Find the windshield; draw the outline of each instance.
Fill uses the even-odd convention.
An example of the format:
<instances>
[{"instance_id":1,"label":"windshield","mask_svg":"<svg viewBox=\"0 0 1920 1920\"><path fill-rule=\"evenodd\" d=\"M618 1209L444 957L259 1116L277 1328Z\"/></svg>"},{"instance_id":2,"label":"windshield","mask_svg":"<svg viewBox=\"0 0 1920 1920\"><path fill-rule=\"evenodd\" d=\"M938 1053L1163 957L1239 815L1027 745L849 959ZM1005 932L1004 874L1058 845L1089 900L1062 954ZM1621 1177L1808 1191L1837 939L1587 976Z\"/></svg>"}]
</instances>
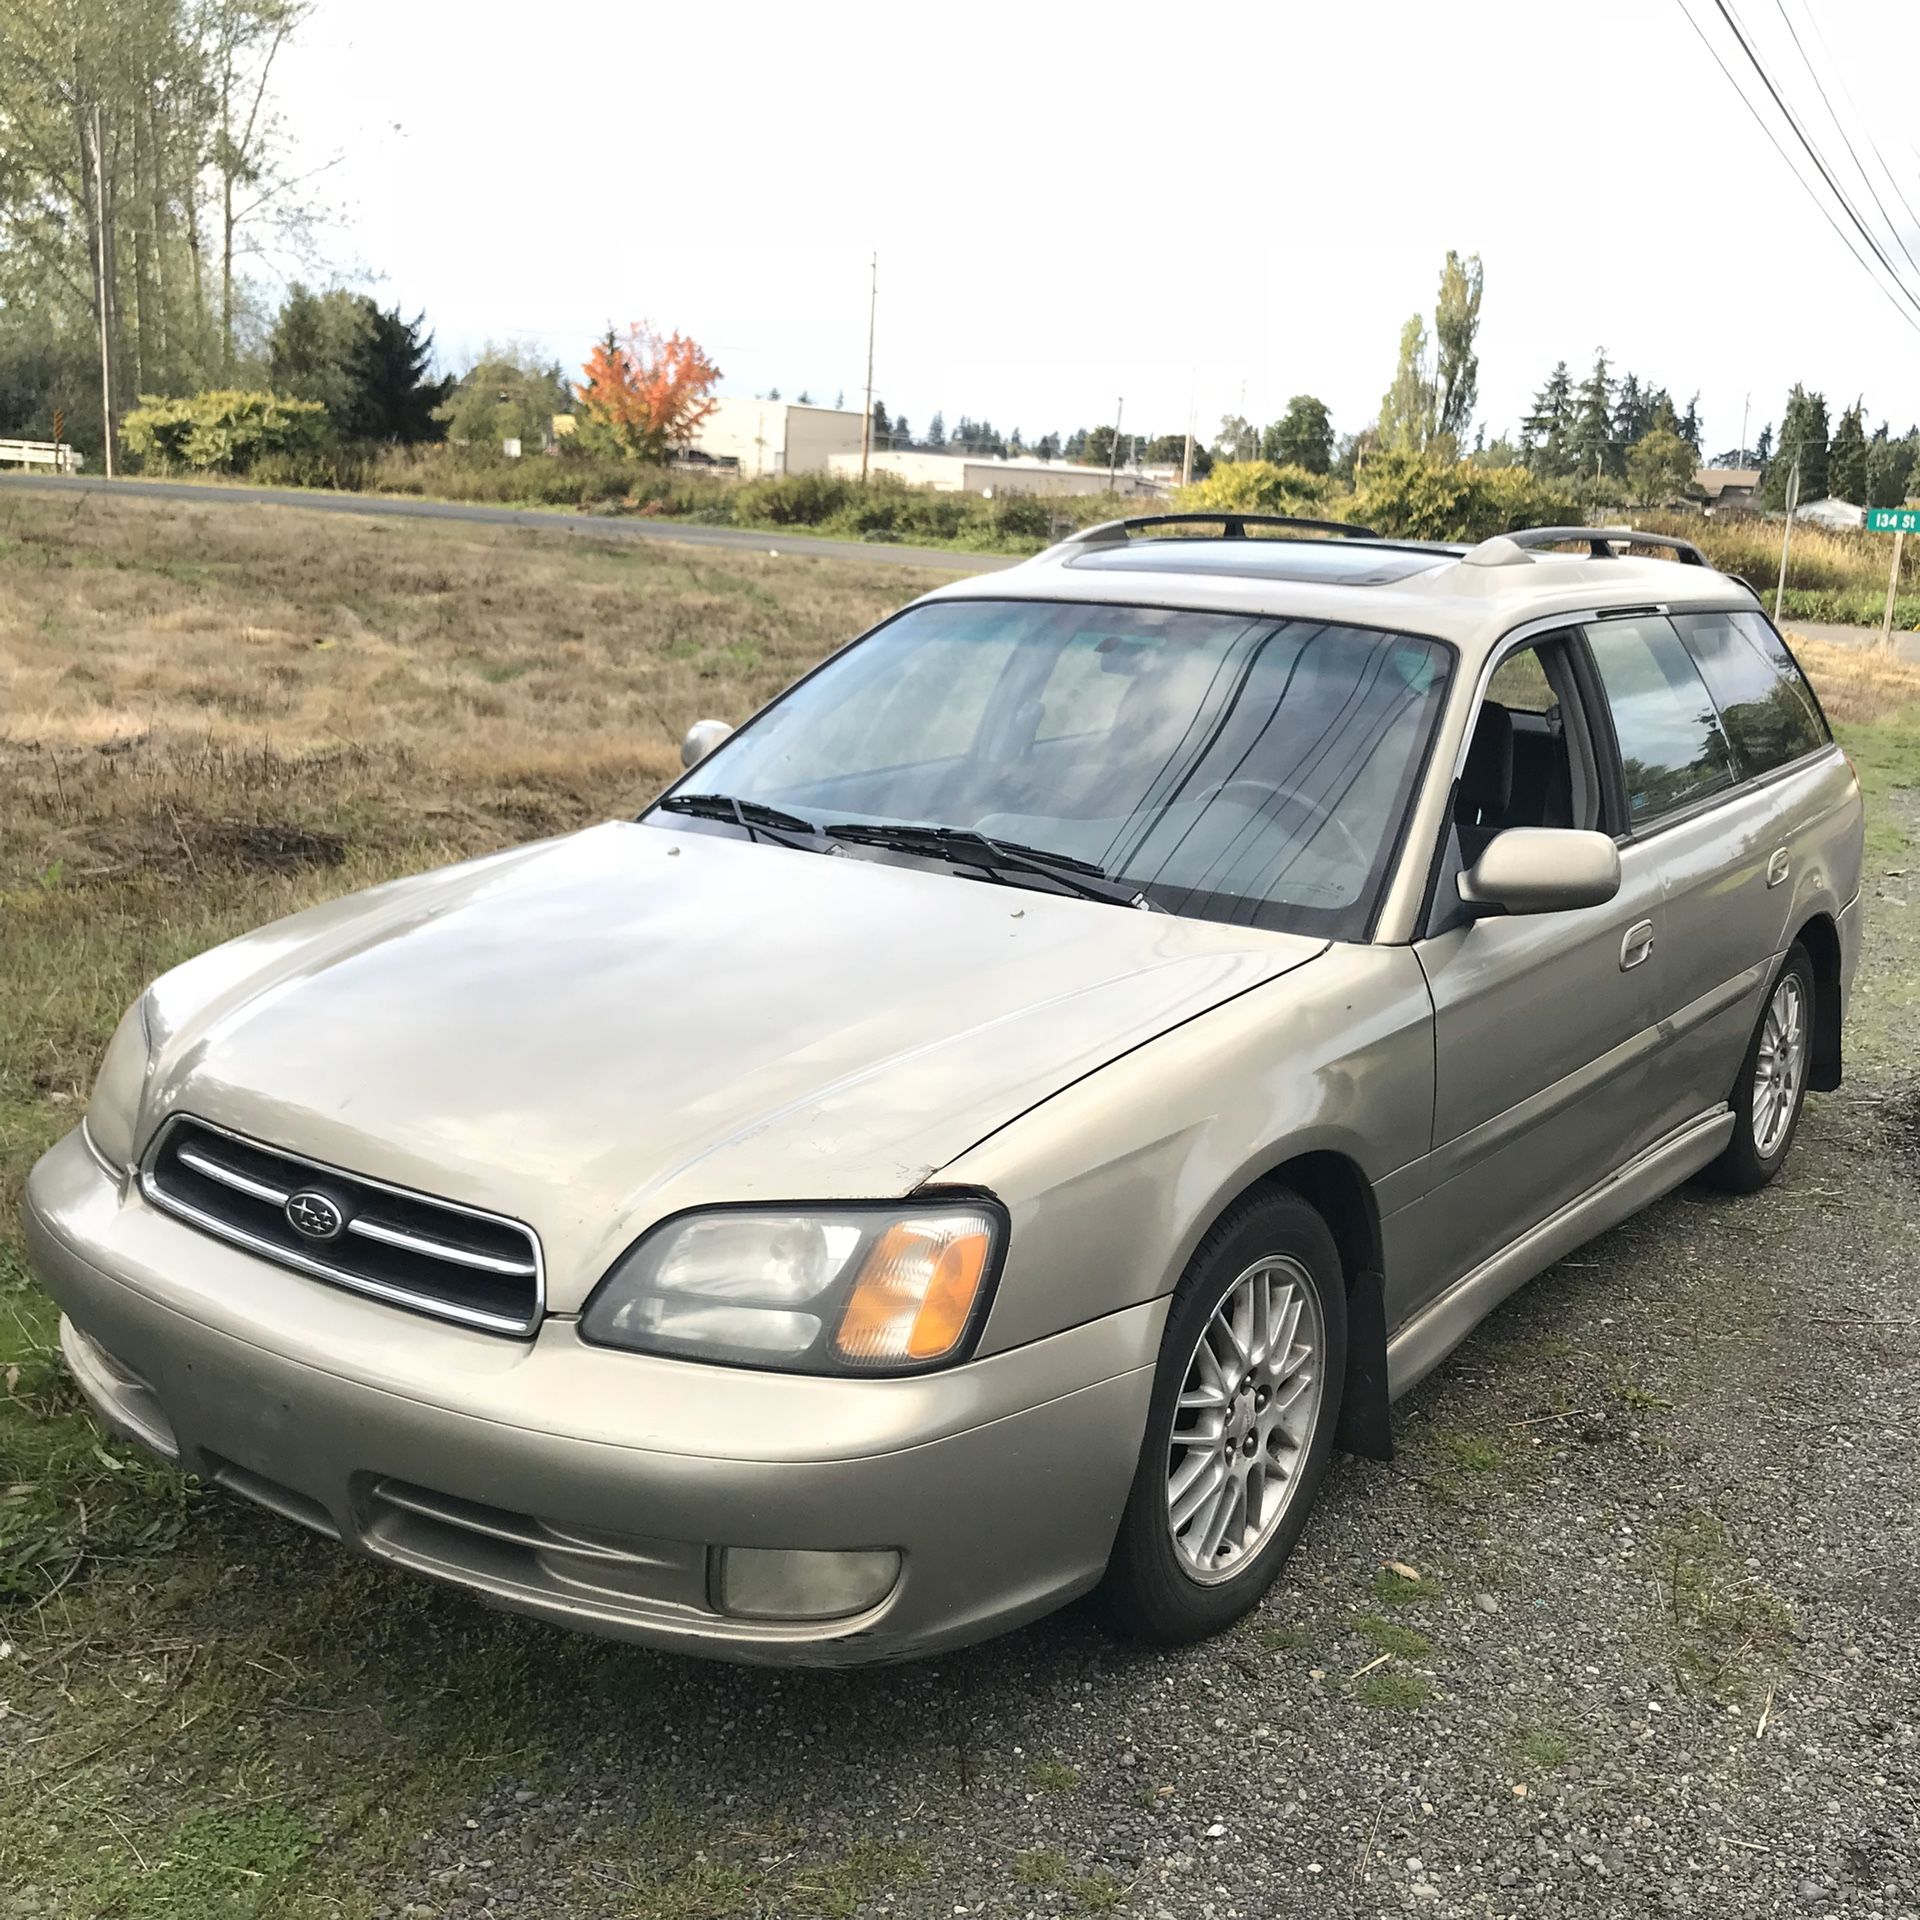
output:
<instances>
[{"instance_id":1,"label":"windshield","mask_svg":"<svg viewBox=\"0 0 1920 1920\"><path fill-rule=\"evenodd\" d=\"M703 762L681 788L778 808L816 823L903 822L951 827L1089 862L1169 912L1339 938L1362 938L1443 698L1451 652L1430 640L1315 621L1084 604L952 600L912 608L826 664Z\"/></svg>"}]
</instances>

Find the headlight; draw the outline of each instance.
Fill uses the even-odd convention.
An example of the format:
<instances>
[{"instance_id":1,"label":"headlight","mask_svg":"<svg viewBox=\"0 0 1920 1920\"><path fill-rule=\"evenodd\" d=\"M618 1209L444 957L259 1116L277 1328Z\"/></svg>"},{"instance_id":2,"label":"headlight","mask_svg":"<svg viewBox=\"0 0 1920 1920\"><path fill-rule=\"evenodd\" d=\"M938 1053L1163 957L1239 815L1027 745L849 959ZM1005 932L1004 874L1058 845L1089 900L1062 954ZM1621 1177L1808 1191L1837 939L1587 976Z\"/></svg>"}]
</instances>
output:
<instances>
[{"instance_id":1,"label":"headlight","mask_svg":"<svg viewBox=\"0 0 1920 1920\"><path fill-rule=\"evenodd\" d=\"M83 1124L97 1155L122 1172L132 1163L135 1137L150 1061L150 1045L144 995L125 1013L110 1041L94 1083Z\"/></svg>"},{"instance_id":2,"label":"headlight","mask_svg":"<svg viewBox=\"0 0 1920 1920\"><path fill-rule=\"evenodd\" d=\"M583 1337L598 1344L785 1371L851 1374L910 1373L965 1357L981 1325L1004 1243L1003 1215L995 1204L968 1201L917 1207L827 1206L800 1212L723 1209L685 1215L653 1229L615 1263L587 1303L580 1326Z\"/></svg>"}]
</instances>

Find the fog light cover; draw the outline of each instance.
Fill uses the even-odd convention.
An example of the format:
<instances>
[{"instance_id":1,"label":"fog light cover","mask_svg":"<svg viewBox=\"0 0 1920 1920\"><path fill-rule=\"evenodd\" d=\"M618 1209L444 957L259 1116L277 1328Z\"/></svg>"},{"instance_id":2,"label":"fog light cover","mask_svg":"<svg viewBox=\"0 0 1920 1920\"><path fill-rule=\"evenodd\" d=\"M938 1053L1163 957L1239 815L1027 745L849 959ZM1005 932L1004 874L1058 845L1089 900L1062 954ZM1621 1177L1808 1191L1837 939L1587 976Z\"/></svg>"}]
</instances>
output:
<instances>
[{"instance_id":1,"label":"fog light cover","mask_svg":"<svg viewBox=\"0 0 1920 1920\"><path fill-rule=\"evenodd\" d=\"M732 1547L715 1550L712 1582L714 1603L719 1611L734 1617L759 1620L826 1620L858 1614L877 1604L892 1590L899 1576L901 1556L897 1550L819 1551Z\"/></svg>"}]
</instances>

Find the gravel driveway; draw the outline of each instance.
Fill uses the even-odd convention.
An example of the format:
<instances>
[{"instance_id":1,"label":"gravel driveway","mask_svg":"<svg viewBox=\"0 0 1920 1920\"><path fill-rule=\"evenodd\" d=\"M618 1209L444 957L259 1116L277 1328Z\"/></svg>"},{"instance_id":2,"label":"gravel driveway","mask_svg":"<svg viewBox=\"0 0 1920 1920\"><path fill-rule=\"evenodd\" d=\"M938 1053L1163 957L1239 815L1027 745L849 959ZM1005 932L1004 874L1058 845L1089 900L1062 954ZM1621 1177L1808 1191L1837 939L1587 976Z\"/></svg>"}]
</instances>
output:
<instances>
[{"instance_id":1,"label":"gravel driveway","mask_svg":"<svg viewBox=\"0 0 1920 1920\"><path fill-rule=\"evenodd\" d=\"M79 1621L13 1685L19 1757L92 1685L130 1733L72 1727L36 1829L64 1889L0 1863L0 1914L307 1915L320 1920L720 1920L720 1916L1191 1915L1789 1915L1920 1916L1920 1085L1911 1068L1920 979L1920 882L1884 860L1869 880L1869 936L1845 1091L1813 1102L1783 1180L1751 1200L1682 1190L1525 1288L1402 1406L1396 1463L1338 1462L1297 1557L1261 1614L1231 1637L1171 1656L1111 1641L1082 1609L938 1663L844 1675L773 1675L644 1654L513 1618L339 1551L241 1503L210 1495L193 1522L197 1551L149 1596L129 1585L100 1629Z\"/></svg>"},{"instance_id":2,"label":"gravel driveway","mask_svg":"<svg viewBox=\"0 0 1920 1920\"><path fill-rule=\"evenodd\" d=\"M1168 1657L1115 1645L1081 1612L938 1664L847 1676L761 1674L637 1657L554 1715L580 1716L567 1763L532 1782L509 1773L414 1846L379 1912L484 1915L777 1913L1257 1915L1920 1914L1920 1285L1919 1112L1897 1037L1838 1094L1813 1103L1783 1182L1746 1201L1687 1189L1567 1260L1513 1301L1401 1407L1401 1459L1338 1464L1297 1558L1261 1616L1232 1638ZM1920 960L1901 874L1877 881L1865 995L1897 1005Z\"/></svg>"}]
</instances>

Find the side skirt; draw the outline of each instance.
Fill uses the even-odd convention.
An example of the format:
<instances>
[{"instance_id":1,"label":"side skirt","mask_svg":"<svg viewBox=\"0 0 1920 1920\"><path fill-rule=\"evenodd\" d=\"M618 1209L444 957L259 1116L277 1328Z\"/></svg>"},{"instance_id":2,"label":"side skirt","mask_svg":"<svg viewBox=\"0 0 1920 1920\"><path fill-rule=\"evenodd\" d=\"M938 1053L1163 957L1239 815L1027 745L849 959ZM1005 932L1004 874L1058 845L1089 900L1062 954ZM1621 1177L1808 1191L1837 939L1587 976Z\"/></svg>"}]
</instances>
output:
<instances>
[{"instance_id":1,"label":"side skirt","mask_svg":"<svg viewBox=\"0 0 1920 1920\"><path fill-rule=\"evenodd\" d=\"M1388 1396L1398 1398L1432 1371L1491 1310L1531 1278L1573 1250L1660 1197L1716 1158L1730 1137L1736 1118L1724 1105L1684 1125L1495 1254L1417 1312L1390 1338L1387 1347Z\"/></svg>"}]
</instances>

